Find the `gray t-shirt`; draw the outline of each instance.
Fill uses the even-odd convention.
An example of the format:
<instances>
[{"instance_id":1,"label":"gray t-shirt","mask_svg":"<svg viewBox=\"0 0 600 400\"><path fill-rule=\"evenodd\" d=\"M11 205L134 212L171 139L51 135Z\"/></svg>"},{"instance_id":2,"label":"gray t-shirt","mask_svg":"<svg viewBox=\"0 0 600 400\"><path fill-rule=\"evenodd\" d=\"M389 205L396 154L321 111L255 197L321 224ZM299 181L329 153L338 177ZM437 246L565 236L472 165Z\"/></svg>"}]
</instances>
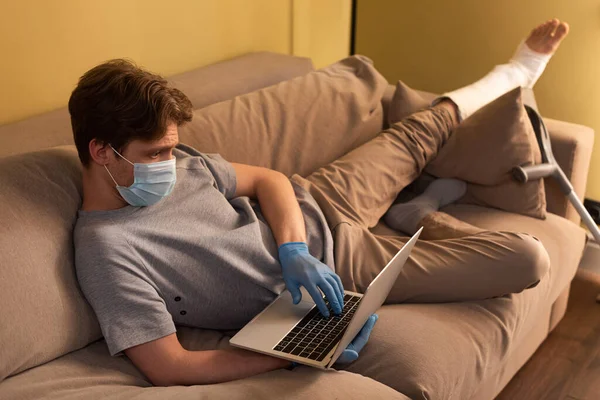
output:
<instances>
[{"instance_id":1,"label":"gray t-shirt","mask_svg":"<svg viewBox=\"0 0 600 400\"><path fill-rule=\"evenodd\" d=\"M278 259L277 244L257 202L245 197L234 198L236 179L234 167L217 154L204 154L181 144L174 152L177 168L177 181L173 192L155 205L147 207L127 207L109 211L80 211L74 233L76 270L82 291L96 313L111 355L122 355L123 350L176 332L175 324L218 330L239 329L263 309L285 288ZM305 222L308 246L311 254L334 269L333 240L325 219L314 198L302 188L292 182Z\"/></svg>"}]
</instances>

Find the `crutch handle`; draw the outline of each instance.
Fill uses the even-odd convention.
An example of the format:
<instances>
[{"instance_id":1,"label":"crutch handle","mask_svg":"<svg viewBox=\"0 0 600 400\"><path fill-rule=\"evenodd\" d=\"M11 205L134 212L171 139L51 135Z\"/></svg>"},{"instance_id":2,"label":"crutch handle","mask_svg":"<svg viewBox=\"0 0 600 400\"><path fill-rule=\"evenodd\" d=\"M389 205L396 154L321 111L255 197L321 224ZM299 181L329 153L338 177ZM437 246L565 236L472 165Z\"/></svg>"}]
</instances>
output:
<instances>
[{"instance_id":1,"label":"crutch handle","mask_svg":"<svg viewBox=\"0 0 600 400\"><path fill-rule=\"evenodd\" d=\"M513 176L517 181L522 183L526 183L530 180L533 180L543 178L550 176L554 176L557 171L557 167L555 164L545 163L543 164L527 166L521 166L513 168L512 172Z\"/></svg>"}]
</instances>

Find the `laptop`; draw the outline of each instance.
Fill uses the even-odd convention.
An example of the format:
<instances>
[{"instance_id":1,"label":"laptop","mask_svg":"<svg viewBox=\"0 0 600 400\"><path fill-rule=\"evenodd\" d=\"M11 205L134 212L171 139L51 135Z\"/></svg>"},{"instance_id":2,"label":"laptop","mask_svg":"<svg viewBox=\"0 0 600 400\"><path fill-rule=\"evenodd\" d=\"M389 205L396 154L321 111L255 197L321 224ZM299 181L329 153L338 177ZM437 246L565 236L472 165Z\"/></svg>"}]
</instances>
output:
<instances>
[{"instance_id":1,"label":"laptop","mask_svg":"<svg viewBox=\"0 0 600 400\"><path fill-rule=\"evenodd\" d=\"M290 292L285 290L268 306L239 331L229 342L234 346L322 369L329 369L359 332L371 314L377 311L384 302L411 252L423 228L421 228L397 253L374 279L363 294L348 291L344 291L344 308L341 315L336 316L324 296L324 299L330 311L330 318L323 317L305 288L301 286L302 298L298 305L293 304Z\"/></svg>"}]
</instances>

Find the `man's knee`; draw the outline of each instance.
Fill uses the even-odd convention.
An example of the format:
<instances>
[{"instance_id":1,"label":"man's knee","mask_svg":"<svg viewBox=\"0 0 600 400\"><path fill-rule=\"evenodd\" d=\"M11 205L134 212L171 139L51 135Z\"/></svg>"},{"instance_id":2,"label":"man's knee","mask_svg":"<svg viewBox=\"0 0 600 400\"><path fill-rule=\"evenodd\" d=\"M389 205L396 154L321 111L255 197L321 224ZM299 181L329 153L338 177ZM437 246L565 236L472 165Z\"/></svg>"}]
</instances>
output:
<instances>
[{"instance_id":1,"label":"man's knee","mask_svg":"<svg viewBox=\"0 0 600 400\"><path fill-rule=\"evenodd\" d=\"M517 255L517 260L515 267L524 285L523 289L531 288L537 286L541 279L548 273L550 266L550 261L548 253L542 243L536 238L528 234L518 233L515 237L513 244L513 250Z\"/></svg>"}]
</instances>

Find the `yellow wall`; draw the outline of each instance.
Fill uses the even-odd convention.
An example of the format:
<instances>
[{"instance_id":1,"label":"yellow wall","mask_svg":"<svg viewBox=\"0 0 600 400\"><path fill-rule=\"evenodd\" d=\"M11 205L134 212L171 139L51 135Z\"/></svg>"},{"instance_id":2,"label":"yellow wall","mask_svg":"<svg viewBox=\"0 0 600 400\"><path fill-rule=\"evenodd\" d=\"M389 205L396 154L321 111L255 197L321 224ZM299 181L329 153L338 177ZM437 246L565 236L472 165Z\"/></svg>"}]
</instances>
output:
<instances>
[{"instance_id":1,"label":"yellow wall","mask_svg":"<svg viewBox=\"0 0 600 400\"><path fill-rule=\"evenodd\" d=\"M99 1L73 0L46 1L42 0L2 0L0 7L0 124L21 119L36 114L64 106L79 77L92 66L111 58L126 57L153 71L167 76L249 52L263 50L311 57L318 68L348 54L348 38L350 15L349 0L321 0L321 7L317 1L303 0L106 0ZM308 36L301 39L293 34Z\"/></svg>"},{"instance_id":2,"label":"yellow wall","mask_svg":"<svg viewBox=\"0 0 600 400\"><path fill-rule=\"evenodd\" d=\"M293 27L292 50L294 55L303 56L312 58L315 67L320 68L345 57L349 54L351 25L351 0L292 0L293 6Z\"/></svg>"},{"instance_id":3,"label":"yellow wall","mask_svg":"<svg viewBox=\"0 0 600 400\"><path fill-rule=\"evenodd\" d=\"M392 82L401 79L411 86L438 93L462 86L480 78L496 64L508 60L519 42L535 24L556 17L571 23L571 32L547 68L535 89L537 101L543 115L590 126L600 133L600 2L596 0L504 0L500 1L474 0L434 1L358 0L356 52L373 58L376 67ZM596 140L588 184L587 196L600 201L600 140Z\"/></svg>"}]
</instances>

